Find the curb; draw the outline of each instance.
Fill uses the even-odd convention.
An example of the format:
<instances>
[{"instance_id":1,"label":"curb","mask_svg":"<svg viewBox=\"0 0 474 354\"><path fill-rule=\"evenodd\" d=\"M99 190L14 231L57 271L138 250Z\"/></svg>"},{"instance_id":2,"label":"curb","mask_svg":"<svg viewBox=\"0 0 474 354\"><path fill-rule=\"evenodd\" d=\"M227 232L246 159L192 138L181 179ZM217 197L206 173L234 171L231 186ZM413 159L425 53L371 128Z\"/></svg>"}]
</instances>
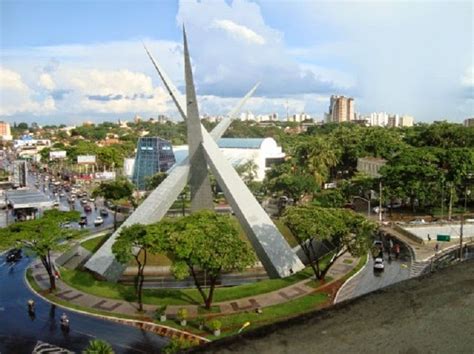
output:
<instances>
[{"instance_id":1,"label":"curb","mask_svg":"<svg viewBox=\"0 0 474 354\"><path fill-rule=\"evenodd\" d=\"M333 302L333 305L337 303L337 300L340 293L344 287L348 282L354 278L361 272L365 269L369 261L370 256L368 252L365 264L354 274L346 280L337 292Z\"/></svg>"},{"instance_id":2,"label":"curb","mask_svg":"<svg viewBox=\"0 0 474 354\"><path fill-rule=\"evenodd\" d=\"M28 267L24 274L24 281L31 292L45 301L54 305L72 312L79 313L84 315L107 320L114 322L139 328L164 337L173 338L177 334L186 339L197 339L201 344L211 342L209 339L165 325L160 325L150 322L138 320L121 318L93 313L86 311L73 308L63 305L45 297L32 288L26 276L27 270L32 268ZM157 329L156 331L152 329Z\"/></svg>"}]
</instances>

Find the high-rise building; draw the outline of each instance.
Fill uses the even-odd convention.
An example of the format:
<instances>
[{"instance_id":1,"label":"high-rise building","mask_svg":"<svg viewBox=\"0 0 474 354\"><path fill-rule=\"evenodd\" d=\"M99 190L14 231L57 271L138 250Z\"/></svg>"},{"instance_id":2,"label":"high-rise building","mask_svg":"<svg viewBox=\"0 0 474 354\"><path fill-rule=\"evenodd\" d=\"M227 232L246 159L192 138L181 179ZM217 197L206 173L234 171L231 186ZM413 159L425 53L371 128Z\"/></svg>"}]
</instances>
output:
<instances>
[{"instance_id":1,"label":"high-rise building","mask_svg":"<svg viewBox=\"0 0 474 354\"><path fill-rule=\"evenodd\" d=\"M27 172L28 174L27 162L24 160L15 160L12 165L13 171L13 178L12 183L15 188L26 187L27 185Z\"/></svg>"},{"instance_id":2,"label":"high-rise building","mask_svg":"<svg viewBox=\"0 0 474 354\"><path fill-rule=\"evenodd\" d=\"M402 115L399 120L399 127L412 127L414 123L414 119L412 116L406 115Z\"/></svg>"},{"instance_id":3,"label":"high-rise building","mask_svg":"<svg viewBox=\"0 0 474 354\"><path fill-rule=\"evenodd\" d=\"M133 172L132 180L139 190L146 190L147 177L150 177L159 172L165 172L176 162L171 143L158 137L143 137L138 140L137 147L137 152Z\"/></svg>"},{"instance_id":4,"label":"high-rise building","mask_svg":"<svg viewBox=\"0 0 474 354\"><path fill-rule=\"evenodd\" d=\"M355 116L354 111L354 99L349 97L332 95L330 99L330 104L329 108L328 119L330 122L334 122L339 123L354 120Z\"/></svg>"},{"instance_id":5,"label":"high-rise building","mask_svg":"<svg viewBox=\"0 0 474 354\"><path fill-rule=\"evenodd\" d=\"M7 122L0 121L0 136L2 140L8 140L8 141L12 140L12 138L10 124Z\"/></svg>"},{"instance_id":6,"label":"high-rise building","mask_svg":"<svg viewBox=\"0 0 474 354\"><path fill-rule=\"evenodd\" d=\"M474 118L468 118L464 120L464 126L467 127L474 127Z\"/></svg>"}]
</instances>

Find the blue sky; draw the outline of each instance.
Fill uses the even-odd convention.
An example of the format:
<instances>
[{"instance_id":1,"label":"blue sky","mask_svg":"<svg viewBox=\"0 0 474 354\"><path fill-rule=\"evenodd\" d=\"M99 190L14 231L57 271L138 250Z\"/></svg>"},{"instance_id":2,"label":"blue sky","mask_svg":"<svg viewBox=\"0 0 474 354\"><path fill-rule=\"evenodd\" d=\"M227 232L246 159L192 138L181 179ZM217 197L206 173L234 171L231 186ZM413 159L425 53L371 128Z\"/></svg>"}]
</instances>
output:
<instances>
[{"instance_id":1,"label":"blue sky","mask_svg":"<svg viewBox=\"0 0 474 354\"><path fill-rule=\"evenodd\" d=\"M176 84L181 88L183 82L181 24L186 23L202 114L225 114L257 80L263 83L245 109L257 114L277 112L284 116L287 105L290 113L305 112L322 119L331 94L347 94L355 98L357 112L364 114L381 111L413 115L417 121L450 120L459 122L474 114L473 5L471 1L304 1L276 0L102 1L82 1L0 0L0 120L74 124L83 120L107 120L130 119L136 114L148 117L164 114L178 116L145 54L141 42L145 42Z\"/></svg>"}]
</instances>

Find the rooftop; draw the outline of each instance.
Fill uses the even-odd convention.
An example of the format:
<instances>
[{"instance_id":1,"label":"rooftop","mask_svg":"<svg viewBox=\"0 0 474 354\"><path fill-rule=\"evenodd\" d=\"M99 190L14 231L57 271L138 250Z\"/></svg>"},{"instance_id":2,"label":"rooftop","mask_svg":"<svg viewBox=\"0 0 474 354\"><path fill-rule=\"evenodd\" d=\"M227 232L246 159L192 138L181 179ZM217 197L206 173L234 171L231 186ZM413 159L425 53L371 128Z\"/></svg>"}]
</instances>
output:
<instances>
[{"instance_id":1,"label":"rooftop","mask_svg":"<svg viewBox=\"0 0 474 354\"><path fill-rule=\"evenodd\" d=\"M11 205L14 209L23 208L31 208L51 207L53 203L51 199L44 194L37 190L29 189L18 189L20 190L6 191L6 198Z\"/></svg>"},{"instance_id":2,"label":"rooftop","mask_svg":"<svg viewBox=\"0 0 474 354\"><path fill-rule=\"evenodd\" d=\"M221 138L218 142L218 146L221 148L231 148L252 149L259 149L261 145L264 140L264 138Z\"/></svg>"}]
</instances>

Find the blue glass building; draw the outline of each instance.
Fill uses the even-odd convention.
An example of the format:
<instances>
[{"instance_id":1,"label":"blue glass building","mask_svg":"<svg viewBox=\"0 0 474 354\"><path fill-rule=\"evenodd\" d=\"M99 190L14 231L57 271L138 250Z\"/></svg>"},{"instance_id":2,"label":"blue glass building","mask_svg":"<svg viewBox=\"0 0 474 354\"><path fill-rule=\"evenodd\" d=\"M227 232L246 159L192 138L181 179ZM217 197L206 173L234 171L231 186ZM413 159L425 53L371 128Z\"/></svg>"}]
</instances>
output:
<instances>
[{"instance_id":1,"label":"blue glass building","mask_svg":"<svg viewBox=\"0 0 474 354\"><path fill-rule=\"evenodd\" d=\"M146 190L147 178L152 176L159 172L165 172L176 162L171 143L158 137L143 137L138 140L137 147L137 152L133 172L132 180L139 190Z\"/></svg>"}]
</instances>

